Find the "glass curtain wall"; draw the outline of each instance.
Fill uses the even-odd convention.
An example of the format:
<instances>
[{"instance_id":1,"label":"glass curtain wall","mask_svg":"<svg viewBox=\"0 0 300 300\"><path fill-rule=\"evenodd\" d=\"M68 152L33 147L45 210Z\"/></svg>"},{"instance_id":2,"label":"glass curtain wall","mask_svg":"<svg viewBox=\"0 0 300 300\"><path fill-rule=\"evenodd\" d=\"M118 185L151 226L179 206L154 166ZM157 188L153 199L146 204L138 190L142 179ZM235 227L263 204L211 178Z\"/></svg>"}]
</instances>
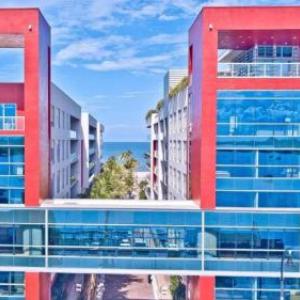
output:
<instances>
[{"instance_id":1,"label":"glass curtain wall","mask_svg":"<svg viewBox=\"0 0 300 300\"><path fill-rule=\"evenodd\" d=\"M0 204L24 204L24 136L0 136Z\"/></svg>"},{"instance_id":2,"label":"glass curtain wall","mask_svg":"<svg viewBox=\"0 0 300 300\"><path fill-rule=\"evenodd\" d=\"M217 147L216 160L216 196L217 206L222 207L300 207L300 95L300 91L219 91L217 98Z\"/></svg>"}]
</instances>

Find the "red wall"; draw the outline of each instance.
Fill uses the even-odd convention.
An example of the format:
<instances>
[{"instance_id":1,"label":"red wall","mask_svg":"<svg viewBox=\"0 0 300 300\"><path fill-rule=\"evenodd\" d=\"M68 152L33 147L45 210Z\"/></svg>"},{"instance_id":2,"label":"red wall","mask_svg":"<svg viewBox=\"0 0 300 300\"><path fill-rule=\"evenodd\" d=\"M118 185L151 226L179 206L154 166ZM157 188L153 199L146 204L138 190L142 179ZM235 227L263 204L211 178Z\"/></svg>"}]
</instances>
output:
<instances>
[{"instance_id":1,"label":"red wall","mask_svg":"<svg viewBox=\"0 0 300 300\"><path fill-rule=\"evenodd\" d=\"M24 106L24 84L22 83L0 83L0 103L16 103L17 105L17 115L19 116L23 116L25 115ZM24 130L1 130L0 135L24 135ZM24 126L23 121L24 120L19 120L21 126Z\"/></svg>"},{"instance_id":2,"label":"red wall","mask_svg":"<svg viewBox=\"0 0 300 300\"><path fill-rule=\"evenodd\" d=\"M16 103L17 105L18 115L24 115L24 84L22 83L0 83L0 103Z\"/></svg>"},{"instance_id":3,"label":"red wall","mask_svg":"<svg viewBox=\"0 0 300 300\"><path fill-rule=\"evenodd\" d=\"M25 299L28 300L51 300L51 275L47 273L33 273L27 272L25 275Z\"/></svg>"},{"instance_id":4,"label":"red wall","mask_svg":"<svg viewBox=\"0 0 300 300\"><path fill-rule=\"evenodd\" d=\"M216 132L216 92L220 89L300 89L300 79L249 79L245 78L233 79L217 79L217 62L218 32L221 30L294 30L300 30L300 7L207 7L202 10L189 31L189 46L193 48L193 62L191 78L192 105L191 109L192 113L192 131L190 155L191 169L190 177L191 189L191 198L195 200L203 209L214 209L216 205L215 192Z\"/></svg>"},{"instance_id":5,"label":"red wall","mask_svg":"<svg viewBox=\"0 0 300 300\"><path fill-rule=\"evenodd\" d=\"M215 298L215 278L213 277L204 277L192 276L188 278L188 287L190 296L190 300L214 300Z\"/></svg>"},{"instance_id":6,"label":"red wall","mask_svg":"<svg viewBox=\"0 0 300 300\"><path fill-rule=\"evenodd\" d=\"M25 113L25 204L28 206L34 206L39 205L40 199L48 197L49 169L48 163L49 159L49 137L48 102L49 98L48 89L50 81L49 74L49 68L48 49L50 46L50 28L40 13L39 9L0 9L0 33L24 34L24 81L23 102ZM21 96L20 88L13 84L11 93L16 95ZM9 86L2 85L2 89L8 90ZM31 30L28 29L31 25Z\"/></svg>"}]
</instances>

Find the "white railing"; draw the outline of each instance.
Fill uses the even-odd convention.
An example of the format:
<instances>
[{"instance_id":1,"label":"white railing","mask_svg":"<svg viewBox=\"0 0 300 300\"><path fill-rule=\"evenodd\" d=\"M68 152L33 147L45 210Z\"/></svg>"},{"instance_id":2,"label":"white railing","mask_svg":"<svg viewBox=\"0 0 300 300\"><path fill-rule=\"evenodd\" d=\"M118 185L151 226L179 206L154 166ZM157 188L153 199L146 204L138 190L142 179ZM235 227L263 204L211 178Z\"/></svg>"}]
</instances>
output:
<instances>
[{"instance_id":1,"label":"white railing","mask_svg":"<svg viewBox=\"0 0 300 300\"><path fill-rule=\"evenodd\" d=\"M0 131L7 130L24 130L25 128L25 117L23 116L16 116L12 117L0 117Z\"/></svg>"},{"instance_id":2,"label":"white railing","mask_svg":"<svg viewBox=\"0 0 300 300\"><path fill-rule=\"evenodd\" d=\"M95 134L89 134L89 140L95 140Z\"/></svg>"},{"instance_id":3,"label":"white railing","mask_svg":"<svg viewBox=\"0 0 300 300\"><path fill-rule=\"evenodd\" d=\"M70 139L77 139L77 132L75 130L71 130L69 131Z\"/></svg>"},{"instance_id":4,"label":"white railing","mask_svg":"<svg viewBox=\"0 0 300 300\"><path fill-rule=\"evenodd\" d=\"M218 63L218 77L257 77L261 78L280 77L280 78L285 77L300 77L300 63Z\"/></svg>"}]
</instances>

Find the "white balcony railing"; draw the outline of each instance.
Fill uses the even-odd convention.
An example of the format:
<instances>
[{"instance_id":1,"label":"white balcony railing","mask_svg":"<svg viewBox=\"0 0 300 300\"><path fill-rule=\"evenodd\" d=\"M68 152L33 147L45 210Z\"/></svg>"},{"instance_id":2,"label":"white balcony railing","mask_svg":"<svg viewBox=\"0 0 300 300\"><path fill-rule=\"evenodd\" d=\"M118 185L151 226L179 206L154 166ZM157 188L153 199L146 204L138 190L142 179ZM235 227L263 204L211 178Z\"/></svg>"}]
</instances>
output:
<instances>
[{"instance_id":1,"label":"white balcony railing","mask_svg":"<svg viewBox=\"0 0 300 300\"><path fill-rule=\"evenodd\" d=\"M70 130L69 133L70 139L77 139L77 132L74 130Z\"/></svg>"},{"instance_id":2,"label":"white balcony railing","mask_svg":"<svg viewBox=\"0 0 300 300\"><path fill-rule=\"evenodd\" d=\"M89 134L89 140L95 140L95 134Z\"/></svg>"},{"instance_id":3,"label":"white balcony railing","mask_svg":"<svg viewBox=\"0 0 300 300\"><path fill-rule=\"evenodd\" d=\"M12 117L0 117L0 131L7 130L24 130L25 128L25 117L23 116L16 116Z\"/></svg>"},{"instance_id":4,"label":"white balcony railing","mask_svg":"<svg viewBox=\"0 0 300 300\"><path fill-rule=\"evenodd\" d=\"M218 77L251 77L266 78L275 77L279 78L294 77L300 77L300 63L218 63Z\"/></svg>"},{"instance_id":5,"label":"white balcony railing","mask_svg":"<svg viewBox=\"0 0 300 300\"><path fill-rule=\"evenodd\" d=\"M89 155L91 155L95 154L96 151L95 148L90 148L89 151Z\"/></svg>"}]
</instances>

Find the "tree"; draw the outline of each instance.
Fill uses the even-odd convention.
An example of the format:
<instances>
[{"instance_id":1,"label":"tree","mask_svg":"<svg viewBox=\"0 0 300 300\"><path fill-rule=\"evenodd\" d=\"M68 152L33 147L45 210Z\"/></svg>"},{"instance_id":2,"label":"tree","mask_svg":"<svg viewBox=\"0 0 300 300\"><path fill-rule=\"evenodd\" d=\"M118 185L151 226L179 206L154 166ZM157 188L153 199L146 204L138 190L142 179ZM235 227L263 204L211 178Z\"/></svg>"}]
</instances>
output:
<instances>
[{"instance_id":1,"label":"tree","mask_svg":"<svg viewBox=\"0 0 300 300\"><path fill-rule=\"evenodd\" d=\"M144 200L148 199L147 198L146 189L147 189L149 184L147 180L142 180L139 184L139 199Z\"/></svg>"},{"instance_id":2,"label":"tree","mask_svg":"<svg viewBox=\"0 0 300 300\"><path fill-rule=\"evenodd\" d=\"M95 178L90 194L90 198L107 199L118 199L131 198L134 189L135 183L134 173L137 167L138 163L136 159L133 156L131 151L128 151L121 154L118 158L114 157L109 158L104 165L100 174Z\"/></svg>"},{"instance_id":3,"label":"tree","mask_svg":"<svg viewBox=\"0 0 300 300\"><path fill-rule=\"evenodd\" d=\"M115 157L110 157L104 165L101 173L96 177L90 193L91 198L110 199L119 199L124 198L127 192L127 187L125 181L125 173L124 166L120 165Z\"/></svg>"},{"instance_id":4,"label":"tree","mask_svg":"<svg viewBox=\"0 0 300 300\"><path fill-rule=\"evenodd\" d=\"M125 184L127 188L127 195L129 199L130 197L131 199L134 188L135 183L134 172L135 172L138 165L138 164L137 160L133 157L133 155L131 151L125 151L127 152L123 152L120 157L121 162L125 170Z\"/></svg>"},{"instance_id":5,"label":"tree","mask_svg":"<svg viewBox=\"0 0 300 300\"><path fill-rule=\"evenodd\" d=\"M185 298L186 288L184 284L183 285L181 276L171 276L170 279L170 290L172 297L173 300L184 300Z\"/></svg>"}]
</instances>

